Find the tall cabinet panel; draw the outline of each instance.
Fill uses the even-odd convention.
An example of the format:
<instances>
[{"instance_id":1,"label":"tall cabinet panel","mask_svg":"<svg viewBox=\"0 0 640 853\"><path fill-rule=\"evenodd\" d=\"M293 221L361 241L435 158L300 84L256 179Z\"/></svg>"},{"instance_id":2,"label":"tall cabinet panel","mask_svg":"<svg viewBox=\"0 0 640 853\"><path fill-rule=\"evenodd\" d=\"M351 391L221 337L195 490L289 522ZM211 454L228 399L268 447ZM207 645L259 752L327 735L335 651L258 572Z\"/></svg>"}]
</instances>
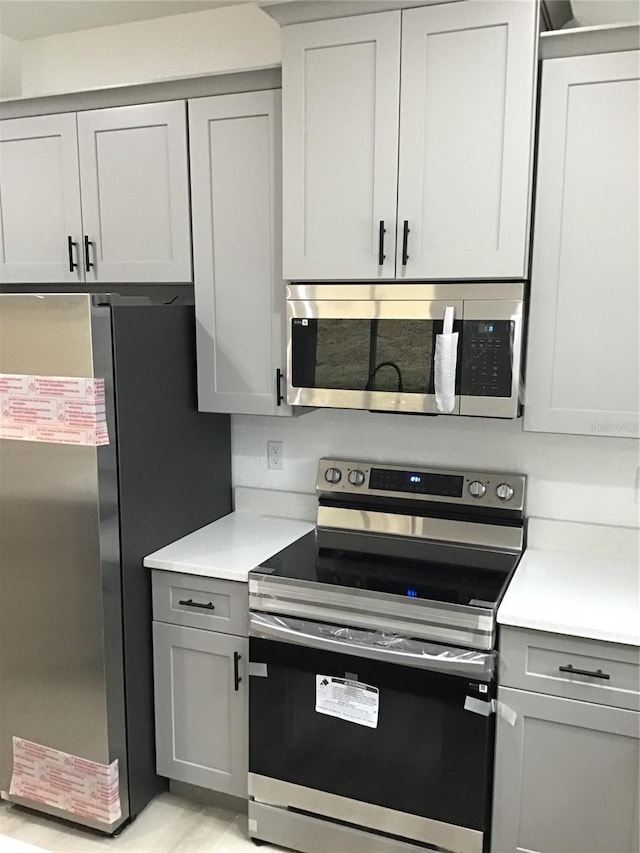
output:
<instances>
[{"instance_id":1,"label":"tall cabinet panel","mask_svg":"<svg viewBox=\"0 0 640 853\"><path fill-rule=\"evenodd\" d=\"M391 12L286 27L283 32L284 274L286 279L394 278L400 52L400 13Z\"/></svg>"},{"instance_id":2,"label":"tall cabinet panel","mask_svg":"<svg viewBox=\"0 0 640 853\"><path fill-rule=\"evenodd\" d=\"M537 6L534 2L452 3L407 10L402 12L402 84L401 88L397 276L406 278L523 278L527 273L532 133L534 113Z\"/></svg>"},{"instance_id":3,"label":"tall cabinet panel","mask_svg":"<svg viewBox=\"0 0 640 853\"><path fill-rule=\"evenodd\" d=\"M534 233L525 420L525 430L631 437L640 435L638 420L640 383L638 358L640 273L638 245L640 197L639 152L640 104L640 52L625 52L553 59L543 63L536 212Z\"/></svg>"},{"instance_id":4,"label":"tall cabinet panel","mask_svg":"<svg viewBox=\"0 0 640 853\"><path fill-rule=\"evenodd\" d=\"M281 102L279 90L189 100L195 295L196 299L199 409L206 411L269 415L290 413L290 408L282 404L278 376L284 364L284 288L281 269L281 192Z\"/></svg>"},{"instance_id":5,"label":"tall cabinet panel","mask_svg":"<svg viewBox=\"0 0 640 853\"><path fill-rule=\"evenodd\" d=\"M185 101L177 101L82 112L78 114L78 137L85 240L88 244L85 258L87 281L122 282L126 281L175 282L191 281L191 258Z\"/></svg>"},{"instance_id":6,"label":"tall cabinet panel","mask_svg":"<svg viewBox=\"0 0 640 853\"><path fill-rule=\"evenodd\" d=\"M0 122L0 281L7 283L32 283L77 282L78 274L74 265L78 260L78 240L82 231L75 113L7 120Z\"/></svg>"}]
</instances>

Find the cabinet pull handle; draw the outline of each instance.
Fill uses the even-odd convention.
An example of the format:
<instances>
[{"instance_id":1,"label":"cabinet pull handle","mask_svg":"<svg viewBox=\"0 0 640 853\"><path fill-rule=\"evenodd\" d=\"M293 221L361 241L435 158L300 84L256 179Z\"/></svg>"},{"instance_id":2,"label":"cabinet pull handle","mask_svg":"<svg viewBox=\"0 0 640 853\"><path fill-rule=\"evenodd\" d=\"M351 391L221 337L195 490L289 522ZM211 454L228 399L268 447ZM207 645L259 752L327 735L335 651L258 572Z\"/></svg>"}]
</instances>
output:
<instances>
[{"instance_id":1,"label":"cabinet pull handle","mask_svg":"<svg viewBox=\"0 0 640 853\"><path fill-rule=\"evenodd\" d=\"M384 236L386 232L384 225L384 221L382 219L379 223L379 233L378 256L378 266L382 266L386 257L384 253Z\"/></svg>"},{"instance_id":2,"label":"cabinet pull handle","mask_svg":"<svg viewBox=\"0 0 640 853\"><path fill-rule=\"evenodd\" d=\"M69 268L70 272L72 272L78 268L78 263L73 261L73 247L77 247L78 244L72 240L72 238L69 234L68 239L68 246Z\"/></svg>"},{"instance_id":3,"label":"cabinet pull handle","mask_svg":"<svg viewBox=\"0 0 640 853\"><path fill-rule=\"evenodd\" d=\"M559 671L571 674L587 676L606 680L610 680L610 675L604 672L599 668L596 672L574 668L572 664L564 666L559 666Z\"/></svg>"},{"instance_id":4,"label":"cabinet pull handle","mask_svg":"<svg viewBox=\"0 0 640 853\"><path fill-rule=\"evenodd\" d=\"M279 367L276 371L276 397L277 407L281 406L284 399L282 392L282 382L284 375Z\"/></svg>"},{"instance_id":5,"label":"cabinet pull handle","mask_svg":"<svg viewBox=\"0 0 640 853\"><path fill-rule=\"evenodd\" d=\"M179 604L181 605L198 608L210 610L214 610L215 606L213 602L204 603L198 602L193 601L191 598L187 600L179 600Z\"/></svg>"},{"instance_id":6,"label":"cabinet pull handle","mask_svg":"<svg viewBox=\"0 0 640 853\"><path fill-rule=\"evenodd\" d=\"M403 236L402 259L402 265L405 267L409 258L408 251L408 235L410 232L408 220L404 220L403 227Z\"/></svg>"},{"instance_id":7,"label":"cabinet pull handle","mask_svg":"<svg viewBox=\"0 0 640 853\"><path fill-rule=\"evenodd\" d=\"M237 692L242 679L239 674L239 661L241 660L241 656L236 650L234 653L234 690Z\"/></svg>"},{"instance_id":8,"label":"cabinet pull handle","mask_svg":"<svg viewBox=\"0 0 640 853\"><path fill-rule=\"evenodd\" d=\"M85 235L84 238L85 269L88 273L92 268L96 265L90 261L90 251L89 247L92 245L87 235Z\"/></svg>"}]
</instances>

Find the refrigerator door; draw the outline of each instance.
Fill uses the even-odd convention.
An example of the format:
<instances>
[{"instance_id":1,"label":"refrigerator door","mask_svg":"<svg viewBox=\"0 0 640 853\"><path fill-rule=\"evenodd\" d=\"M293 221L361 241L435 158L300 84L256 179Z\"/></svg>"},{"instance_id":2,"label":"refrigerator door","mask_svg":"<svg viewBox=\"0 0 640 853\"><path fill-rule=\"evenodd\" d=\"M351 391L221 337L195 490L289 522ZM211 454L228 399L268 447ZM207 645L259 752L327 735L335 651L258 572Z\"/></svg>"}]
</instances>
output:
<instances>
[{"instance_id":1,"label":"refrigerator door","mask_svg":"<svg viewBox=\"0 0 640 853\"><path fill-rule=\"evenodd\" d=\"M92 310L90 295L4 295L0 295L0 374L105 378L107 421L111 444L99 447L0 439L0 793L3 798L111 833L128 817L117 483L110 314L108 309ZM94 785L89 806L70 792L50 764L65 761L65 756L47 752L31 797L11 794L12 783L32 770L33 764L13 760L18 738L100 765L116 767L120 779L115 801L106 820L103 807L108 794L101 769L76 762L78 787Z\"/></svg>"}]
</instances>

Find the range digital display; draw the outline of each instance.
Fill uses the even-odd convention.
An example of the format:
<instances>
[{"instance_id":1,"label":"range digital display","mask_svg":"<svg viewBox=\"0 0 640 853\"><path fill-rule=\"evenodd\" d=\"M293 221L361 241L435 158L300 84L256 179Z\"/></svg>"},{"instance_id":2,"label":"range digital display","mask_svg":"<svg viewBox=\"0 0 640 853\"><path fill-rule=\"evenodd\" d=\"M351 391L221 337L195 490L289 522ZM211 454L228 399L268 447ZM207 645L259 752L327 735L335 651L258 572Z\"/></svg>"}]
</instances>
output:
<instances>
[{"instance_id":1,"label":"range digital display","mask_svg":"<svg viewBox=\"0 0 640 853\"><path fill-rule=\"evenodd\" d=\"M463 493L463 477L461 476L372 468L370 473L369 488L378 490L413 493L425 495L456 497L461 497Z\"/></svg>"}]
</instances>

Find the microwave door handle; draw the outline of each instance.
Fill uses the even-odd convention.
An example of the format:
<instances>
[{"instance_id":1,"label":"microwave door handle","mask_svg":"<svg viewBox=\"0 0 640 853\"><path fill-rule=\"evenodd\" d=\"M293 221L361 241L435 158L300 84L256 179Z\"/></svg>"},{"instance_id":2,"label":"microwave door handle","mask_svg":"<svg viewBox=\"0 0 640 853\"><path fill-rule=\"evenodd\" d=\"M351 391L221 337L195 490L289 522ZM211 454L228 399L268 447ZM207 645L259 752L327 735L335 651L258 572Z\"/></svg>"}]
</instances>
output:
<instances>
[{"instance_id":1,"label":"microwave door handle","mask_svg":"<svg viewBox=\"0 0 640 853\"><path fill-rule=\"evenodd\" d=\"M336 627L337 626L260 612L249 612L249 636L350 655L455 675L483 679L492 677L495 664L495 653L443 646L399 636L390 638L388 634L383 637L380 632ZM376 643L378 637L382 642Z\"/></svg>"}]
</instances>

